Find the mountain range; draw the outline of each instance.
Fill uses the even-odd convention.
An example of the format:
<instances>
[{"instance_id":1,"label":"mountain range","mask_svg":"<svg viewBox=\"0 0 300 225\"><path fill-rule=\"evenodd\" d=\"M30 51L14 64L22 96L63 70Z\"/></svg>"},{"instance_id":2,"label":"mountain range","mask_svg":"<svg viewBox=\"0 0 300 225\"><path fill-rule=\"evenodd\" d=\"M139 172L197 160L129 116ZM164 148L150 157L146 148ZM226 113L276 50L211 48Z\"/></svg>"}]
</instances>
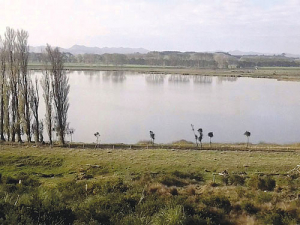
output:
<instances>
[{"instance_id":1,"label":"mountain range","mask_svg":"<svg viewBox=\"0 0 300 225\"><path fill-rule=\"evenodd\" d=\"M104 48L96 47L89 47L82 45L73 45L72 47L68 48L59 48L61 52L68 52L74 55L81 54L99 54L99 55L107 53L112 54L116 53L117 54L129 54L138 53L145 54L149 52L149 50L142 48L128 48L120 47L118 48L114 47L108 48L110 47L102 47ZM233 50L235 51L229 51L228 53L234 56L246 56L244 55L253 56L262 56L260 55L271 56L275 54L273 53L262 53L250 51L251 52L245 52L237 50ZM45 51L46 46L30 46L29 49L30 52L39 53ZM296 58L300 58L300 55L286 53L285 56L288 57ZM280 54L276 54L274 55L278 55Z\"/></svg>"},{"instance_id":2,"label":"mountain range","mask_svg":"<svg viewBox=\"0 0 300 225\"><path fill-rule=\"evenodd\" d=\"M95 47L89 47L81 45L75 45L70 48L59 48L61 52L68 52L74 55L81 54L103 54L107 53L111 54L115 53L120 54L126 54L139 53L144 54L149 52L149 50L142 48L122 48L124 47L117 48L113 47L115 48L103 47L104 48ZM46 46L39 46L33 47L35 46L30 46L29 49L30 52L39 53L45 51Z\"/></svg>"},{"instance_id":3,"label":"mountain range","mask_svg":"<svg viewBox=\"0 0 300 225\"><path fill-rule=\"evenodd\" d=\"M239 50L235 50L233 51L229 51L228 53L234 56L246 56L244 55L251 56L262 56L262 55L266 56L281 55L277 53L276 54L272 53L264 53L249 51L251 52L244 52ZM296 54L284 53L286 57L296 58L300 58L300 55Z\"/></svg>"}]
</instances>

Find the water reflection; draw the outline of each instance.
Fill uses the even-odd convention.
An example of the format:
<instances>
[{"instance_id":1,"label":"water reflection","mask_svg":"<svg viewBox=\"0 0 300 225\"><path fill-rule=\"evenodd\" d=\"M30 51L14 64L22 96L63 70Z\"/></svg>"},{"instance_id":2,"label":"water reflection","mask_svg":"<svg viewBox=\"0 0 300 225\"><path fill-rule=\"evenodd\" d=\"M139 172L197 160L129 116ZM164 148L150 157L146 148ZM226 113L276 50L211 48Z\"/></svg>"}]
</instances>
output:
<instances>
[{"instance_id":1,"label":"water reflection","mask_svg":"<svg viewBox=\"0 0 300 225\"><path fill-rule=\"evenodd\" d=\"M193 78L193 82L196 84L212 84L212 77L206 76L194 75Z\"/></svg>"},{"instance_id":2,"label":"water reflection","mask_svg":"<svg viewBox=\"0 0 300 225\"><path fill-rule=\"evenodd\" d=\"M190 78L188 76L184 75L170 75L169 80L168 78L169 83L188 83L190 82Z\"/></svg>"},{"instance_id":3,"label":"water reflection","mask_svg":"<svg viewBox=\"0 0 300 225\"><path fill-rule=\"evenodd\" d=\"M157 134L157 143L168 143L174 140L184 139L193 141L190 128L191 122L195 121L195 126L203 128L205 132L213 131L215 135L214 142L245 142L244 133L246 129L251 131L251 143L257 143L261 141L280 143L300 142L298 132L300 125L300 103L297 98L300 94L300 82L280 82L269 79L261 79L226 77L193 76L185 75L139 74L131 72L119 72L115 71L105 72L86 71L80 73L75 71L69 75L70 91L70 107L68 115L68 120L76 130L74 138L75 142L95 142L94 131L100 131L102 143L135 143L141 140L150 139L148 131L152 128ZM45 102L40 100L41 104L39 114L40 118L44 118L45 112ZM42 71L32 71L34 77L42 77ZM209 138L205 135L203 142L208 142ZM223 85L214 85L219 81ZM40 99L42 99L42 91L40 91ZM101 83L96 83L99 78ZM45 131L45 141L47 136Z\"/></svg>"},{"instance_id":4,"label":"water reflection","mask_svg":"<svg viewBox=\"0 0 300 225\"><path fill-rule=\"evenodd\" d=\"M92 76L97 75L101 74L100 73L100 71L83 71L84 75Z\"/></svg>"},{"instance_id":5,"label":"water reflection","mask_svg":"<svg viewBox=\"0 0 300 225\"><path fill-rule=\"evenodd\" d=\"M157 74L149 74L148 76L147 74L145 78L147 83L152 84L162 84L164 83L165 75Z\"/></svg>"},{"instance_id":6,"label":"water reflection","mask_svg":"<svg viewBox=\"0 0 300 225\"><path fill-rule=\"evenodd\" d=\"M125 76L124 71L107 71L103 72L102 80L106 82L111 81L114 83L121 83L125 81L126 79L126 74Z\"/></svg>"},{"instance_id":7,"label":"water reflection","mask_svg":"<svg viewBox=\"0 0 300 225\"><path fill-rule=\"evenodd\" d=\"M233 82L237 81L238 78L236 77L225 77L219 76L221 77L217 77L217 81L218 83L227 82Z\"/></svg>"},{"instance_id":8,"label":"water reflection","mask_svg":"<svg viewBox=\"0 0 300 225\"><path fill-rule=\"evenodd\" d=\"M83 73L84 75L89 77L89 81L92 82L94 81L94 78L96 78L96 81L99 82L100 82L99 75L100 75L100 71L83 71Z\"/></svg>"}]
</instances>

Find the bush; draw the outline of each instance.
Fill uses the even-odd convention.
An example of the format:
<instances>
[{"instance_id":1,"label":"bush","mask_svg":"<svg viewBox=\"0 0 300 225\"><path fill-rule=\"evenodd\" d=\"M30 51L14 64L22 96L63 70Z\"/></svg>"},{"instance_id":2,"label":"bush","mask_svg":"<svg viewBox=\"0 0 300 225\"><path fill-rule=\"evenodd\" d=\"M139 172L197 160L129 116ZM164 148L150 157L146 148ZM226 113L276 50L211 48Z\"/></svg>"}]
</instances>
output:
<instances>
[{"instance_id":1,"label":"bush","mask_svg":"<svg viewBox=\"0 0 300 225\"><path fill-rule=\"evenodd\" d=\"M36 178L24 173L22 173L17 176L18 183L20 181L22 185L27 186L33 187L37 187L41 184L40 183Z\"/></svg>"},{"instance_id":2,"label":"bush","mask_svg":"<svg viewBox=\"0 0 300 225\"><path fill-rule=\"evenodd\" d=\"M171 175L165 175L159 178L159 182L167 186L174 186L181 187L187 185L187 182L181 179Z\"/></svg>"},{"instance_id":3,"label":"bush","mask_svg":"<svg viewBox=\"0 0 300 225\"><path fill-rule=\"evenodd\" d=\"M235 186L239 185L243 186L245 183L245 177L235 174L234 175L230 175L224 176L222 178L222 182L226 185L235 185Z\"/></svg>"},{"instance_id":4,"label":"bush","mask_svg":"<svg viewBox=\"0 0 300 225\"><path fill-rule=\"evenodd\" d=\"M177 170L173 172L172 175L176 176L176 177L184 179L188 179L195 180L199 182L199 181L203 181L204 179L203 180L203 175L201 173L195 172L185 172L177 171Z\"/></svg>"},{"instance_id":5,"label":"bush","mask_svg":"<svg viewBox=\"0 0 300 225\"><path fill-rule=\"evenodd\" d=\"M202 202L208 206L212 207L216 207L222 209L226 212L230 212L231 208L231 204L228 198L224 196L212 196L205 198Z\"/></svg>"},{"instance_id":6,"label":"bush","mask_svg":"<svg viewBox=\"0 0 300 225\"><path fill-rule=\"evenodd\" d=\"M154 215L154 224L163 224L174 225L178 225L185 224L186 222L186 216L184 212L184 208L182 206L178 205L177 206L163 209L161 211Z\"/></svg>"},{"instance_id":7,"label":"bush","mask_svg":"<svg viewBox=\"0 0 300 225\"><path fill-rule=\"evenodd\" d=\"M264 203L271 202L273 198L273 197L272 193L268 193L262 192L257 195L256 196L256 201L259 203Z\"/></svg>"},{"instance_id":8,"label":"bush","mask_svg":"<svg viewBox=\"0 0 300 225\"><path fill-rule=\"evenodd\" d=\"M281 225L296 224L296 222L292 215L285 211L280 209L276 209L276 210L269 211L261 215L264 222L266 224Z\"/></svg>"},{"instance_id":9,"label":"bush","mask_svg":"<svg viewBox=\"0 0 300 225\"><path fill-rule=\"evenodd\" d=\"M245 184L245 177L238 175L232 175L230 176L229 177L229 183L232 185L241 185L241 186Z\"/></svg>"},{"instance_id":10,"label":"bush","mask_svg":"<svg viewBox=\"0 0 300 225\"><path fill-rule=\"evenodd\" d=\"M195 195L196 194L196 190L194 186L193 185L189 185L186 189L186 193L189 195Z\"/></svg>"},{"instance_id":11,"label":"bush","mask_svg":"<svg viewBox=\"0 0 300 225\"><path fill-rule=\"evenodd\" d=\"M9 176L7 176L5 180L6 185L7 184L11 184L15 185L19 183L19 180L15 178L13 178Z\"/></svg>"},{"instance_id":12,"label":"bush","mask_svg":"<svg viewBox=\"0 0 300 225\"><path fill-rule=\"evenodd\" d=\"M272 178L268 176L267 177L263 177L253 176L248 181L248 186L253 188L265 191L273 191L276 185L276 181Z\"/></svg>"},{"instance_id":13,"label":"bush","mask_svg":"<svg viewBox=\"0 0 300 225\"><path fill-rule=\"evenodd\" d=\"M255 214L260 210L254 206L253 203L247 202L243 202L241 205L241 209L245 211L249 214L251 215L254 214Z\"/></svg>"}]
</instances>

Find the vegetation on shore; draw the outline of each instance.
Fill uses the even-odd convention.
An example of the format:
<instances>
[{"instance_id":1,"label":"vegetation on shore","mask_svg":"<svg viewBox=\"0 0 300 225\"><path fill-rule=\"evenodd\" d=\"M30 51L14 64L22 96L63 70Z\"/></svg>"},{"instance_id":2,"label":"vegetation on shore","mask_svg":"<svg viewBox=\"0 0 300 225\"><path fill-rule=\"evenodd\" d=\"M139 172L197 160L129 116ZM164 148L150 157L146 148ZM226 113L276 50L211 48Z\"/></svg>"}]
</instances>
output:
<instances>
[{"instance_id":1,"label":"vegetation on shore","mask_svg":"<svg viewBox=\"0 0 300 225\"><path fill-rule=\"evenodd\" d=\"M264 151L255 152L249 151L235 151L152 149L145 148L140 150L126 149L94 149L47 147L42 147L26 145L0 145L0 171L1 175L0 194L0 220L2 224L14 224L18 223L35 224L296 224L300 222L299 211L300 202L298 198L300 179L298 170L290 171L299 164L300 155L298 150L282 152Z\"/></svg>"},{"instance_id":2,"label":"vegetation on shore","mask_svg":"<svg viewBox=\"0 0 300 225\"><path fill-rule=\"evenodd\" d=\"M129 65L115 66L111 65L89 64L67 63L65 65L65 69L72 71L122 71L142 73L159 74L173 74L190 75L211 76L234 77L241 77L264 78L281 80L300 81L299 71L299 67L273 67L259 68L258 70L252 69L214 69L196 68L174 67L145 66L134 65ZM29 69L34 70L42 70L44 65L37 63L30 63L28 66Z\"/></svg>"}]
</instances>

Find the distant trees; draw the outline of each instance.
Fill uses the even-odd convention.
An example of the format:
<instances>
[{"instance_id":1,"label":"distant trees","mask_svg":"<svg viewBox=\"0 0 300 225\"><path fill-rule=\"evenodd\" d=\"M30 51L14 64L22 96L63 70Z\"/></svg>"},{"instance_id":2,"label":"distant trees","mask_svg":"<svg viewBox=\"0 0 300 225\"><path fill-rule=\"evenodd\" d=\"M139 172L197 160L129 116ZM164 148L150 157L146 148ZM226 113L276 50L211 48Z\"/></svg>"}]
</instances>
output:
<instances>
[{"instance_id":1,"label":"distant trees","mask_svg":"<svg viewBox=\"0 0 300 225\"><path fill-rule=\"evenodd\" d=\"M244 134L247 138L247 146L246 144L247 148L249 144L249 138L251 135L252 134L248 131L247 130Z\"/></svg>"},{"instance_id":2,"label":"distant trees","mask_svg":"<svg viewBox=\"0 0 300 225\"><path fill-rule=\"evenodd\" d=\"M100 134L101 133L97 132L95 133L94 134L95 138L96 136L96 144L95 148L97 148L99 144L99 140Z\"/></svg>"},{"instance_id":3,"label":"distant trees","mask_svg":"<svg viewBox=\"0 0 300 225\"><path fill-rule=\"evenodd\" d=\"M214 134L213 136L213 132L209 132L208 135L208 136L210 139L210 148L211 146L211 138L213 138Z\"/></svg>"},{"instance_id":4,"label":"distant trees","mask_svg":"<svg viewBox=\"0 0 300 225\"><path fill-rule=\"evenodd\" d=\"M66 133L66 134L70 136L70 140L71 144L73 140L72 138L75 131L75 129L73 128L69 128L68 126Z\"/></svg>"},{"instance_id":5,"label":"distant trees","mask_svg":"<svg viewBox=\"0 0 300 225\"><path fill-rule=\"evenodd\" d=\"M198 137L196 133L195 134L194 126L195 125L191 124L192 130L194 134L196 146L198 147Z\"/></svg>"},{"instance_id":6,"label":"distant trees","mask_svg":"<svg viewBox=\"0 0 300 225\"><path fill-rule=\"evenodd\" d=\"M200 128L198 129L199 135L198 139L200 143L200 148L202 148L202 142L203 136L203 132L202 128Z\"/></svg>"},{"instance_id":7,"label":"distant trees","mask_svg":"<svg viewBox=\"0 0 300 225\"><path fill-rule=\"evenodd\" d=\"M191 123L192 130L194 134L196 145L198 148L198 140L200 143L200 147L202 148L203 131L202 128L200 128L197 130L199 134L199 135L196 134L194 129L194 125L192 124Z\"/></svg>"},{"instance_id":8,"label":"distant trees","mask_svg":"<svg viewBox=\"0 0 300 225\"><path fill-rule=\"evenodd\" d=\"M150 135L152 142L153 146L154 145L155 135L153 131L150 131Z\"/></svg>"}]
</instances>

